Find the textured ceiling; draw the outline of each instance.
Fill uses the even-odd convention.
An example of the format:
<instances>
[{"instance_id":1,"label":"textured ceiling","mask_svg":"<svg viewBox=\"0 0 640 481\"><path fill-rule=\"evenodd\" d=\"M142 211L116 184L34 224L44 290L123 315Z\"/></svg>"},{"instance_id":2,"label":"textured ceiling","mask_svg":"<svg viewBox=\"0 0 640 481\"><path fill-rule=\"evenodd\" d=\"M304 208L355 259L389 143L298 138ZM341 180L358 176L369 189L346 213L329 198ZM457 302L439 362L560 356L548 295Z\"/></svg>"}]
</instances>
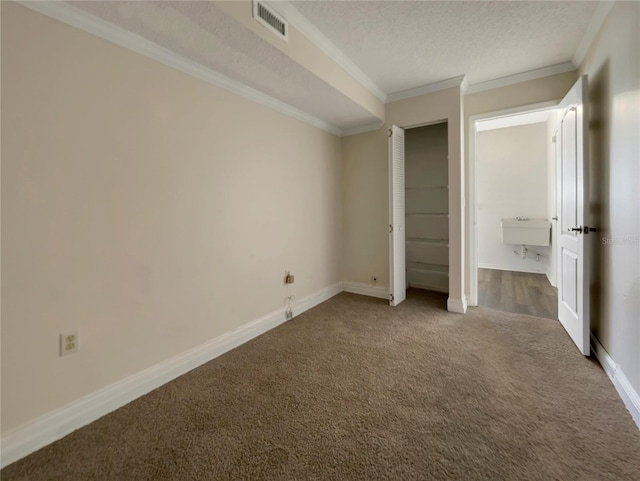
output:
<instances>
[{"instance_id":1,"label":"textured ceiling","mask_svg":"<svg viewBox=\"0 0 640 481\"><path fill-rule=\"evenodd\" d=\"M388 94L429 84L466 74L468 83L472 84L565 62L571 60L594 13L598 2L574 1L462 1L291 1L295 8L313 24L383 90Z\"/></svg>"},{"instance_id":2,"label":"textured ceiling","mask_svg":"<svg viewBox=\"0 0 640 481\"><path fill-rule=\"evenodd\" d=\"M327 122L341 129L345 130L379 121L376 117L249 30L227 15L212 2L196 1L137 1L131 2L109 1L73 1L68 3L151 41L178 54Z\"/></svg>"},{"instance_id":3,"label":"textured ceiling","mask_svg":"<svg viewBox=\"0 0 640 481\"><path fill-rule=\"evenodd\" d=\"M292 10L292 18L320 33L320 43L330 41L358 68L388 95L464 75L469 85L571 61L595 12L598 2L582 1L312 1L280 2ZM153 42L181 56L330 124L343 132L380 122L378 118L227 14L212 1L71 1L67 3Z\"/></svg>"}]
</instances>

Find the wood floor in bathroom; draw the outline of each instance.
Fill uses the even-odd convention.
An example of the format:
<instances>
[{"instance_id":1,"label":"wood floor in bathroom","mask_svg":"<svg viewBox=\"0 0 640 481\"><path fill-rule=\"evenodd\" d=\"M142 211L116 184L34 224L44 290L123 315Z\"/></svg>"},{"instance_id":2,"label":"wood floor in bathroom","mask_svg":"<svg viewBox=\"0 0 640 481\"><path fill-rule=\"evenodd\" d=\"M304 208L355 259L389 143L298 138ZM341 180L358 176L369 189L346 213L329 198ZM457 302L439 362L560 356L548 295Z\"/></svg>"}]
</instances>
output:
<instances>
[{"instance_id":1,"label":"wood floor in bathroom","mask_svg":"<svg viewBox=\"0 0 640 481\"><path fill-rule=\"evenodd\" d=\"M491 269L478 269L478 305L504 311L531 315L539 317L557 320L557 289L550 284L545 274L539 274L497 270Z\"/></svg>"}]
</instances>

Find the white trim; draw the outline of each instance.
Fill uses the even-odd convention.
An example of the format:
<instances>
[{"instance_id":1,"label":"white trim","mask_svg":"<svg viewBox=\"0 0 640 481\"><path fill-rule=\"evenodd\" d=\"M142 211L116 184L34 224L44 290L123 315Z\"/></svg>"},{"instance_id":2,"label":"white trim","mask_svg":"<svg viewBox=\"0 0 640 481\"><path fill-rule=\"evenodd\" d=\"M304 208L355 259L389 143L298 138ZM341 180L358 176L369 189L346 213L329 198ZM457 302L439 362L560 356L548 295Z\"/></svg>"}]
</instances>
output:
<instances>
[{"instance_id":1,"label":"white trim","mask_svg":"<svg viewBox=\"0 0 640 481\"><path fill-rule=\"evenodd\" d=\"M612 382L634 421L640 430L640 397L631 384L623 372L619 365L617 365L595 336L591 333L591 349L597 359Z\"/></svg>"},{"instance_id":2,"label":"white trim","mask_svg":"<svg viewBox=\"0 0 640 481\"><path fill-rule=\"evenodd\" d=\"M308 124L338 136L342 135L341 129L323 120L245 85L177 54L168 49L82 10L60 1L36 2L17 0L20 5L79 29L166 65L198 79L229 91Z\"/></svg>"},{"instance_id":3,"label":"white trim","mask_svg":"<svg viewBox=\"0 0 640 481\"><path fill-rule=\"evenodd\" d=\"M576 70L576 67L571 61L562 63L495 79L469 85L467 77L463 75L411 89L400 91L387 95L387 103L398 101L454 87L459 86L463 94L471 94L483 91L507 86L518 83L551 76Z\"/></svg>"},{"instance_id":4,"label":"white trim","mask_svg":"<svg viewBox=\"0 0 640 481\"><path fill-rule=\"evenodd\" d=\"M477 126L476 131L481 132L512 127L535 124L542 123L547 123L551 114L551 110L544 110L531 113L527 113L502 117L480 121Z\"/></svg>"},{"instance_id":5,"label":"white trim","mask_svg":"<svg viewBox=\"0 0 640 481\"><path fill-rule=\"evenodd\" d=\"M383 103L387 102L387 94L374 81L355 65L355 63L347 56L301 13L289 2L284 0L265 2L284 17L301 33L309 39L312 43L326 54L335 62L339 65L356 80L360 83Z\"/></svg>"},{"instance_id":6,"label":"white trim","mask_svg":"<svg viewBox=\"0 0 640 481\"><path fill-rule=\"evenodd\" d=\"M354 128L342 131L342 136L349 136L367 132L378 130L382 128L384 124L384 121L377 121L377 122L359 127Z\"/></svg>"},{"instance_id":7,"label":"white trim","mask_svg":"<svg viewBox=\"0 0 640 481\"><path fill-rule=\"evenodd\" d=\"M285 309L281 308L273 312L230 331L200 345L166 360L75 401L59 409L41 416L32 422L3 435L1 443L2 448L1 465L6 466L90 423L174 379L285 322ZM294 315L298 315L341 292L343 283L339 282L295 302L293 307Z\"/></svg>"},{"instance_id":8,"label":"white trim","mask_svg":"<svg viewBox=\"0 0 640 481\"><path fill-rule=\"evenodd\" d=\"M293 313L295 317L320 304L340 293L343 292L343 282L338 282L321 290L295 301L292 306ZM284 308L282 312L284 316Z\"/></svg>"},{"instance_id":9,"label":"white trim","mask_svg":"<svg viewBox=\"0 0 640 481\"><path fill-rule=\"evenodd\" d=\"M478 264L478 269L482 268L487 269L516 272L526 273L539 274L545 274L546 276L546 271L542 270L540 271L536 271L528 269L521 267L506 267L497 265L487 264Z\"/></svg>"},{"instance_id":10,"label":"white trim","mask_svg":"<svg viewBox=\"0 0 640 481\"><path fill-rule=\"evenodd\" d=\"M387 95L387 103L389 103L439 91L455 87L461 87L466 86L466 76L463 75L448 79L425 85L418 87L397 92Z\"/></svg>"},{"instance_id":11,"label":"white trim","mask_svg":"<svg viewBox=\"0 0 640 481\"><path fill-rule=\"evenodd\" d=\"M463 314L465 314L467 310L467 300L465 296L461 299L456 299L449 297L447 301L447 311Z\"/></svg>"},{"instance_id":12,"label":"white trim","mask_svg":"<svg viewBox=\"0 0 640 481\"><path fill-rule=\"evenodd\" d=\"M460 85L460 89L462 93L462 94L466 94L467 91L469 87L468 79L467 79L466 75L465 75Z\"/></svg>"},{"instance_id":13,"label":"white trim","mask_svg":"<svg viewBox=\"0 0 640 481\"><path fill-rule=\"evenodd\" d=\"M503 87L514 84L551 76L576 70L576 67L571 61L524 72L495 79L469 85L465 94L470 94L492 89Z\"/></svg>"},{"instance_id":14,"label":"white trim","mask_svg":"<svg viewBox=\"0 0 640 481\"><path fill-rule=\"evenodd\" d=\"M385 286L380 286L368 284L353 282L344 281L343 284L343 291L346 292L368 296L378 298L389 300L389 288Z\"/></svg>"},{"instance_id":15,"label":"white trim","mask_svg":"<svg viewBox=\"0 0 640 481\"><path fill-rule=\"evenodd\" d=\"M558 287L556 286L555 286L551 278L551 277L548 272L545 272L545 274L548 280L550 285L553 287Z\"/></svg>"},{"instance_id":16,"label":"white trim","mask_svg":"<svg viewBox=\"0 0 640 481\"><path fill-rule=\"evenodd\" d=\"M469 206L469 221L466 227L467 236L466 240L469 246L469 265L467 273L469 277L469 305L474 306L478 306L478 284L477 271L478 267L477 226L477 218L476 211L477 205L476 192L476 122L478 121L540 110L551 109L555 108L559 105L560 99L511 108L493 112L478 114L469 117L468 131L469 145L469 153L467 166L469 182L468 186Z\"/></svg>"},{"instance_id":17,"label":"white trim","mask_svg":"<svg viewBox=\"0 0 640 481\"><path fill-rule=\"evenodd\" d=\"M580 42L572 59L573 64L577 67L581 65L591 45L599 32L612 9L616 1L600 1Z\"/></svg>"}]
</instances>

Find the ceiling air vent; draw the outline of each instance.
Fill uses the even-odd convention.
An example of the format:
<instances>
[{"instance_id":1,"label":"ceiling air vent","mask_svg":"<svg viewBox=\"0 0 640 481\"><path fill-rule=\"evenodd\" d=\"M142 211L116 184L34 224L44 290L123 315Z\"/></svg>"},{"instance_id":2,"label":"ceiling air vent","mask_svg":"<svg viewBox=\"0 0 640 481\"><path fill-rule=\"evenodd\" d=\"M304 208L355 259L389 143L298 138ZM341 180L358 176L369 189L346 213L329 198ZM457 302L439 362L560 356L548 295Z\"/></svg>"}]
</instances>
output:
<instances>
[{"instance_id":1,"label":"ceiling air vent","mask_svg":"<svg viewBox=\"0 0 640 481\"><path fill-rule=\"evenodd\" d=\"M262 24L283 40L288 41L288 22L278 14L270 7L263 2L254 0L253 3L253 17Z\"/></svg>"}]
</instances>

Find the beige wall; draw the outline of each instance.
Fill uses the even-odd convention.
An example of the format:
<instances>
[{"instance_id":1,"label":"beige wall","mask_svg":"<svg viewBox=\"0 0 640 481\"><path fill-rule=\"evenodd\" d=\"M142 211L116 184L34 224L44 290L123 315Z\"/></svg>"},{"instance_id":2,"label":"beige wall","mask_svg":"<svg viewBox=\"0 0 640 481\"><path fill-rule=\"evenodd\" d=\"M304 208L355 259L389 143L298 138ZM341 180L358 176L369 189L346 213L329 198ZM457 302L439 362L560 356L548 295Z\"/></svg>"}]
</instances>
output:
<instances>
[{"instance_id":1,"label":"beige wall","mask_svg":"<svg viewBox=\"0 0 640 481\"><path fill-rule=\"evenodd\" d=\"M387 128L393 124L406 128L426 124L448 121L449 181L449 256L450 271L449 288L450 298L462 303L464 280L463 274L464 230L462 211L463 185L464 172L461 160L462 135L461 128L462 107L460 89L456 87L409 99L386 104L387 125L379 130L343 138L343 179L345 231L344 245L345 267L345 281L368 283L375 270L381 271L379 285L389 286L388 217L388 147Z\"/></svg>"},{"instance_id":2,"label":"beige wall","mask_svg":"<svg viewBox=\"0 0 640 481\"><path fill-rule=\"evenodd\" d=\"M370 284L373 276L378 276L378 285L389 287L388 226L389 221L388 208L388 140L386 132L375 131L342 138L342 157L344 240L344 261L343 272L345 281Z\"/></svg>"},{"instance_id":3,"label":"beige wall","mask_svg":"<svg viewBox=\"0 0 640 481\"><path fill-rule=\"evenodd\" d=\"M341 139L14 4L2 2L2 426L3 434L61 406L284 306L284 269L295 273L294 294L299 298L342 280ZM58 358L58 333L76 329L80 330L80 353Z\"/></svg>"},{"instance_id":4,"label":"beige wall","mask_svg":"<svg viewBox=\"0 0 640 481\"><path fill-rule=\"evenodd\" d=\"M638 242L640 231L640 60L638 53L640 42L640 4L635 2L617 2L613 8L604 26L580 68L580 73L589 75L590 119L590 186L592 223L600 229L592 239L591 308L592 331L632 384L636 392L640 392L640 248Z\"/></svg>"}]
</instances>

